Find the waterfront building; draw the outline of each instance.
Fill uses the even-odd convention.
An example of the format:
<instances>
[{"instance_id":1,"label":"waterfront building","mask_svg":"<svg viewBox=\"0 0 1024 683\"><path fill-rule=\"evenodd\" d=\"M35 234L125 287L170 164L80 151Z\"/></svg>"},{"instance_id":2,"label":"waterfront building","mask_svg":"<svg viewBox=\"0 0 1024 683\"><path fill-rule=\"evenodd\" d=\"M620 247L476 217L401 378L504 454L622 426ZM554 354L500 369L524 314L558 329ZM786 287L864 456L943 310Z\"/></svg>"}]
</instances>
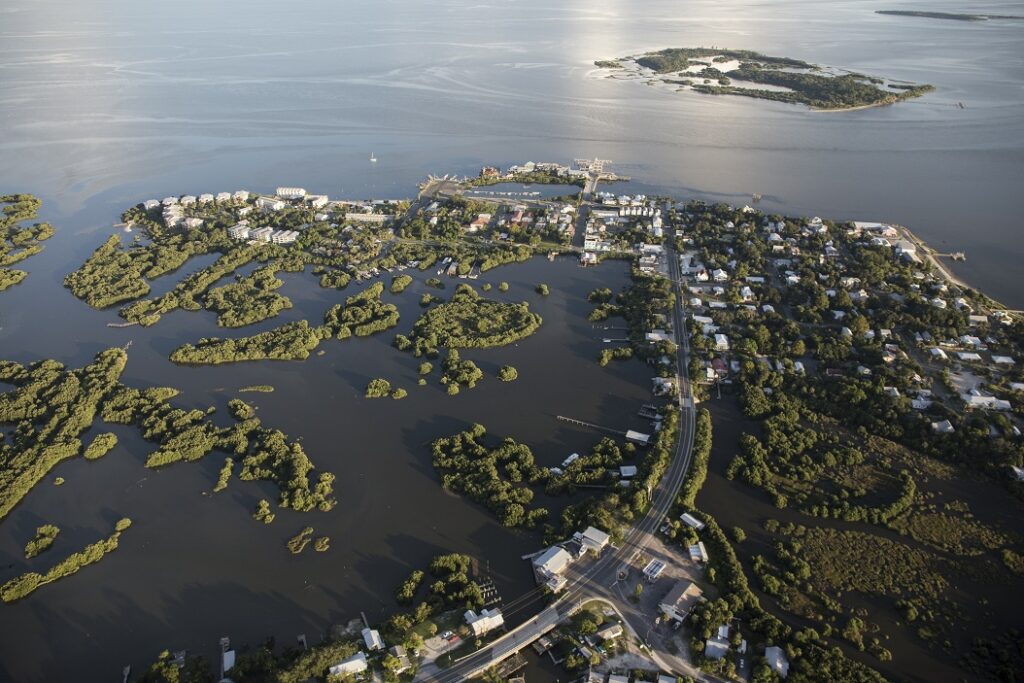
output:
<instances>
[{"instance_id":1,"label":"waterfront building","mask_svg":"<svg viewBox=\"0 0 1024 683\"><path fill-rule=\"evenodd\" d=\"M365 653L360 651L352 657L328 668L330 676L335 677L341 677L354 675L366 671L368 667L367 658Z\"/></svg>"},{"instance_id":2,"label":"waterfront building","mask_svg":"<svg viewBox=\"0 0 1024 683\"><path fill-rule=\"evenodd\" d=\"M678 581L665 597L659 604L659 608L663 614L670 619L681 621L685 619L692 609L702 597L702 591L696 583L685 581Z\"/></svg>"},{"instance_id":3,"label":"waterfront building","mask_svg":"<svg viewBox=\"0 0 1024 683\"><path fill-rule=\"evenodd\" d=\"M369 628L364 628L361 633L365 644L368 650L373 651L384 649L384 643L380 635L379 631Z\"/></svg>"},{"instance_id":4,"label":"waterfront building","mask_svg":"<svg viewBox=\"0 0 1024 683\"><path fill-rule=\"evenodd\" d=\"M504 623L503 615L500 610L496 609L490 610L484 609L478 614L472 610L468 610L464 613L464 617L467 624L472 630L474 635L479 637L497 628L501 627Z\"/></svg>"}]
</instances>

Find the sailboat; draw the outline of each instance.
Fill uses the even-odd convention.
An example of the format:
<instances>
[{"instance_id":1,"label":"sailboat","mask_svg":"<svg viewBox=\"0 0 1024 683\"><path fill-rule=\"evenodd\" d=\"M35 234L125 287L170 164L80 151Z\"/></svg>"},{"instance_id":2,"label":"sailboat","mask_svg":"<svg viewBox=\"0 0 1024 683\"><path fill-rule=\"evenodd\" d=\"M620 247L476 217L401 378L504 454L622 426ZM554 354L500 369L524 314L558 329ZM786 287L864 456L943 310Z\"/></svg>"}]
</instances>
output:
<instances>
[{"instance_id":1,"label":"sailboat","mask_svg":"<svg viewBox=\"0 0 1024 683\"><path fill-rule=\"evenodd\" d=\"M371 154L369 160L369 161L374 163L377 162L377 159L373 153L371 151Z\"/></svg>"}]
</instances>

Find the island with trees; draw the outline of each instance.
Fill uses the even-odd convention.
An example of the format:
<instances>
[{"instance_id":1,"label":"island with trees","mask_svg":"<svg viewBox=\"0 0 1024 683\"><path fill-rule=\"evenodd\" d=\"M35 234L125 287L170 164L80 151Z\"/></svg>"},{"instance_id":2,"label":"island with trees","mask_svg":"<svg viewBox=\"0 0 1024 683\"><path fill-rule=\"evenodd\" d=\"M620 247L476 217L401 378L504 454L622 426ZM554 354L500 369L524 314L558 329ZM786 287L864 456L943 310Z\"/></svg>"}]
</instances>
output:
<instances>
[{"instance_id":1,"label":"island with trees","mask_svg":"<svg viewBox=\"0 0 1024 683\"><path fill-rule=\"evenodd\" d=\"M49 239L54 233L54 228L47 222L38 222L26 227L23 223L37 218L41 202L38 198L30 194L11 194L0 196L0 205L2 209L0 216L0 292L22 282L28 274L26 271L9 267L41 252L43 248L42 242Z\"/></svg>"},{"instance_id":2,"label":"island with trees","mask_svg":"<svg viewBox=\"0 0 1024 683\"><path fill-rule=\"evenodd\" d=\"M670 48L619 59L611 70L616 77L665 84L681 91L690 91L713 95L732 95L805 105L817 110L844 110L887 105L921 96L935 89L930 85L920 85L815 65L797 59L770 56L747 50L696 47L692 48Z\"/></svg>"},{"instance_id":3,"label":"island with trees","mask_svg":"<svg viewBox=\"0 0 1024 683\"><path fill-rule=\"evenodd\" d=\"M540 327L542 320L540 316L530 311L527 303L513 304L482 298L470 285L460 284L451 299L424 312L415 324L411 336L399 335L396 339L396 346L402 350L411 349L417 357L424 354L436 356L440 346L451 349L466 348L484 348L514 343L533 334Z\"/></svg>"}]
</instances>

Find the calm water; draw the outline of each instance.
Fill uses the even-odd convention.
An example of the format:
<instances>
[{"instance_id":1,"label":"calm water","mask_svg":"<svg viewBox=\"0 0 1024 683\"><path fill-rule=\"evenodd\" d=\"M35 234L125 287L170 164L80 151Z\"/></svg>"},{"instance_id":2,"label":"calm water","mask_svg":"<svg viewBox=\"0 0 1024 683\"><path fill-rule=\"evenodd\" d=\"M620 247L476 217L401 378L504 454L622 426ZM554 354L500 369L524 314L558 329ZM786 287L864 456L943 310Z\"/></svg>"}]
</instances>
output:
<instances>
[{"instance_id":1,"label":"calm water","mask_svg":"<svg viewBox=\"0 0 1024 683\"><path fill-rule=\"evenodd\" d=\"M90 311L61 288L61 280L106 236L123 207L152 196L297 184L336 196L408 197L426 173L476 173L480 166L591 156L608 158L641 189L741 203L760 191L768 208L825 216L899 221L944 250L966 250L969 260L956 271L1000 300L1024 308L1017 204L1024 168L1024 29L1020 22L963 23L874 15L875 8L962 10L955 2L561 2L434 2L156 3L2 0L0 9L0 191L33 191L46 201L42 215L60 228L24 284L0 296L0 357L25 361L48 356L79 366L100 349L133 339L126 382L180 386L183 406L225 405L233 388L260 381L277 386L274 395L250 395L265 421L302 440L317 464L338 473L340 506L331 514L283 515L268 529L248 519L255 501L274 492L237 481L220 497L207 496L221 458L155 473L141 467L149 448L125 429L118 449L100 462L63 465L64 488L40 487L0 527L0 563L20 569L20 547L38 523L50 520L65 529L54 554L96 539L122 514L136 521L115 556L18 604L0 608L0 680L110 680L127 661L138 665L166 646L212 653L221 634L239 641L319 633L331 623L389 608L391 591L411 566L442 550L455 549L486 556L508 598L530 585L521 554L535 547L535 539L502 531L481 511L439 491L425 444L474 420L532 444L544 462L555 462L591 438L560 427L551 416L559 412L617 425L648 395L647 372L637 362L600 370L592 360L600 344L585 321L585 293L596 284L624 281L619 264L583 272L570 263L538 261L499 270L490 279L512 282L511 300L529 299L546 319L541 333L513 349L468 354L490 373L500 361L516 364L522 379L509 387L490 381L453 399L414 387L416 361L389 348L390 336L325 345L326 355L301 362L180 370L165 360L174 345L216 332L210 314L175 312L151 330L105 328L113 314ZM754 49L938 86L938 92L900 106L849 113L817 113L775 103L691 96L597 77L592 60L680 44ZM317 318L339 296L319 289L309 276L288 276L285 290L297 305L281 319ZM292 558L282 542L308 522L334 539L331 553ZM380 374L414 389L403 402L365 402L359 397L366 380ZM970 11L1024 14L1024 3L970 3ZM405 327L416 317L416 291L400 296ZM556 285L544 301L531 292L539 280Z\"/></svg>"}]
</instances>

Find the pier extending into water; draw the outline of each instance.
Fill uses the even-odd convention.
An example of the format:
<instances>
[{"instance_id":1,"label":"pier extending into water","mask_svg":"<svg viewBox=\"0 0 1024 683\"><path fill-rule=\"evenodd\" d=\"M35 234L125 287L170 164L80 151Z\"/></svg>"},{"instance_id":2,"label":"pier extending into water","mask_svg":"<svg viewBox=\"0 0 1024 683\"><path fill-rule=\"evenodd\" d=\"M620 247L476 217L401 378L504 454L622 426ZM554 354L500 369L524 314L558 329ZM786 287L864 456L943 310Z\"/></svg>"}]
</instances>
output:
<instances>
[{"instance_id":1,"label":"pier extending into water","mask_svg":"<svg viewBox=\"0 0 1024 683\"><path fill-rule=\"evenodd\" d=\"M572 418L559 415L555 417L561 421L580 426L621 436L626 436L626 430L619 430Z\"/></svg>"}]
</instances>

